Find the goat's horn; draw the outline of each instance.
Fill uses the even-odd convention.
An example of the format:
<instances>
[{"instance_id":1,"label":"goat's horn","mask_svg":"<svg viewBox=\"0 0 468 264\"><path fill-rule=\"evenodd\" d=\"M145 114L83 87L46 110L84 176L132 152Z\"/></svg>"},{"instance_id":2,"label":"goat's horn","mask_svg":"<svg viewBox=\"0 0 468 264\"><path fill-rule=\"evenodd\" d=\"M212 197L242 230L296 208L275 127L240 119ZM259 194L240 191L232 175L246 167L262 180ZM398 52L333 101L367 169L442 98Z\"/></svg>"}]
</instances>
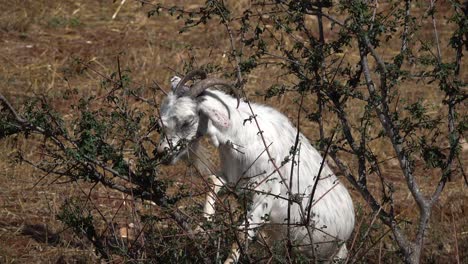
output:
<instances>
[{"instance_id":1,"label":"goat's horn","mask_svg":"<svg viewBox=\"0 0 468 264\"><path fill-rule=\"evenodd\" d=\"M240 101L240 97L239 90L235 88L232 84L224 80L216 78L210 78L208 79L204 79L200 81L195 83L189 91L188 94L190 97L195 98L205 90L213 86L219 85L220 86L229 87L230 91L234 93L237 99L237 107L239 107Z\"/></svg>"},{"instance_id":2,"label":"goat's horn","mask_svg":"<svg viewBox=\"0 0 468 264\"><path fill-rule=\"evenodd\" d=\"M175 87L176 94L183 94L183 91L180 91L185 84L186 83L191 80L192 80L196 77L198 77L201 79L206 79L207 75L206 72L200 69L196 69L198 70L193 70L187 73L184 77L178 84L176 88Z\"/></svg>"}]
</instances>

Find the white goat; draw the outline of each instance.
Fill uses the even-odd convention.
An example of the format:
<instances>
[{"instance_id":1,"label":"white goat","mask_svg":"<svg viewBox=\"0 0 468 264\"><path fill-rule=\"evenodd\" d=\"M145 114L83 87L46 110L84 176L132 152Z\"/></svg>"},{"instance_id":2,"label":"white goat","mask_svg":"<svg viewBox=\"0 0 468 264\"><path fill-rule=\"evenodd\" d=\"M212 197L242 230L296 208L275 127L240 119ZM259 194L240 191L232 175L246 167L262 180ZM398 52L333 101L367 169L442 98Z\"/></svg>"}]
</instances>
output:
<instances>
[{"instance_id":1,"label":"white goat","mask_svg":"<svg viewBox=\"0 0 468 264\"><path fill-rule=\"evenodd\" d=\"M339 181L326 163L318 176L323 159L319 153L301 133L299 136L298 153L295 157L297 164L291 169L291 161L281 164L287 157L291 157L291 151L296 141L297 130L285 116L271 107L250 103L262 131L260 134L248 104L221 91L206 89L215 86L230 87L235 93L235 89L223 80L210 78L205 80L206 74L199 71L190 72L183 80L176 76L171 80L173 88L161 106L161 119L165 135L161 140L158 151L169 156L167 163L172 164L187 155L189 149L196 151L200 137L207 135L219 150L221 165L221 171L218 177L210 176L217 186L221 184L238 184L252 191L253 195L252 205L247 213L247 221L239 227L240 231L247 227L250 240L254 237L260 226L274 224L274 228L264 228L265 235L273 240L286 239L289 226L289 236L301 251L321 262L328 262L333 260L346 258L347 252L345 242L351 235L355 220L352 200L347 190ZM208 194L205 206L205 217L214 214L214 194ZM232 248L231 254L225 263L237 262L241 254L236 243ZM202 80L194 83L190 89L185 83L199 74ZM309 223L306 221L309 204L312 204ZM314 194L312 203L308 202L317 180ZM262 134L266 142L271 158L265 150L265 144L262 139ZM290 183L291 170L294 174ZM219 186L213 192L219 191ZM279 172L274 167L279 167Z\"/></svg>"}]
</instances>

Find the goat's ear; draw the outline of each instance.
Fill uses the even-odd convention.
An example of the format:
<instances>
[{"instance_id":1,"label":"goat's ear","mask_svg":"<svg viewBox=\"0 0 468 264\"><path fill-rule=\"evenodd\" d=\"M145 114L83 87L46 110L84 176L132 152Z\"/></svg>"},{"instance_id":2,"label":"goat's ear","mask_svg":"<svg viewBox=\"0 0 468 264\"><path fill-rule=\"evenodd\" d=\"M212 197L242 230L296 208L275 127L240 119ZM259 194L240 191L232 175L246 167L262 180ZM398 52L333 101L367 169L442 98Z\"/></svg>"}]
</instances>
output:
<instances>
[{"instance_id":1,"label":"goat's ear","mask_svg":"<svg viewBox=\"0 0 468 264\"><path fill-rule=\"evenodd\" d=\"M221 111L219 107L211 107L207 104L201 103L198 107L200 113L206 115L212 122L214 126L221 130L227 129L230 125L230 121L229 116L227 112L223 107Z\"/></svg>"},{"instance_id":2,"label":"goat's ear","mask_svg":"<svg viewBox=\"0 0 468 264\"><path fill-rule=\"evenodd\" d=\"M178 76L173 76L170 81L171 82L171 86L172 90L175 90L178 84L181 80L182 79Z\"/></svg>"}]
</instances>

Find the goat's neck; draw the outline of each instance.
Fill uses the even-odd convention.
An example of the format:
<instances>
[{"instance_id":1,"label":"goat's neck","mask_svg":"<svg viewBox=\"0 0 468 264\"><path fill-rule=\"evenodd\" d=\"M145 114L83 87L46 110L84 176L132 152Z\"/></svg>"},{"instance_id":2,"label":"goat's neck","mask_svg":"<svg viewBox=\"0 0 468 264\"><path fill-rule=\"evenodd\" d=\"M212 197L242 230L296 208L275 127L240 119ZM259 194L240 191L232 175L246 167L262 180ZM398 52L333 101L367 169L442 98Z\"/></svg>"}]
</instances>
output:
<instances>
[{"instance_id":1,"label":"goat's neck","mask_svg":"<svg viewBox=\"0 0 468 264\"><path fill-rule=\"evenodd\" d=\"M204 119L206 127L206 134L210 139L213 144L217 147L235 142L239 142L240 138L239 137L238 125L241 119L240 111L236 107L236 99L222 92L216 91L208 91L201 104L200 108L204 108L207 111L215 111L217 115L223 116L228 121L228 125L226 126L219 125L206 114L200 118Z\"/></svg>"}]
</instances>

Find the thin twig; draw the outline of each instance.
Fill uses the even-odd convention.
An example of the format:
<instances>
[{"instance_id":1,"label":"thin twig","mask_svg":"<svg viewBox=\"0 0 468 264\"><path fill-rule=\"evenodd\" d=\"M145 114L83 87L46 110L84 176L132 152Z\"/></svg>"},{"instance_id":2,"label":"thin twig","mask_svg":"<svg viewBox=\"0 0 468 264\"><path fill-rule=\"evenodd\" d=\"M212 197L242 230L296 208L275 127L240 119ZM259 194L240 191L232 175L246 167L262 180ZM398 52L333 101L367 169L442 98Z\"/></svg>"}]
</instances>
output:
<instances>
[{"instance_id":1,"label":"thin twig","mask_svg":"<svg viewBox=\"0 0 468 264\"><path fill-rule=\"evenodd\" d=\"M433 28L434 32L434 36L437 50L437 56L438 62L440 65L441 61L441 53L439 37L437 29L436 21L435 16L436 9L435 8L435 0L430 0L430 10L432 21Z\"/></svg>"}]
</instances>

